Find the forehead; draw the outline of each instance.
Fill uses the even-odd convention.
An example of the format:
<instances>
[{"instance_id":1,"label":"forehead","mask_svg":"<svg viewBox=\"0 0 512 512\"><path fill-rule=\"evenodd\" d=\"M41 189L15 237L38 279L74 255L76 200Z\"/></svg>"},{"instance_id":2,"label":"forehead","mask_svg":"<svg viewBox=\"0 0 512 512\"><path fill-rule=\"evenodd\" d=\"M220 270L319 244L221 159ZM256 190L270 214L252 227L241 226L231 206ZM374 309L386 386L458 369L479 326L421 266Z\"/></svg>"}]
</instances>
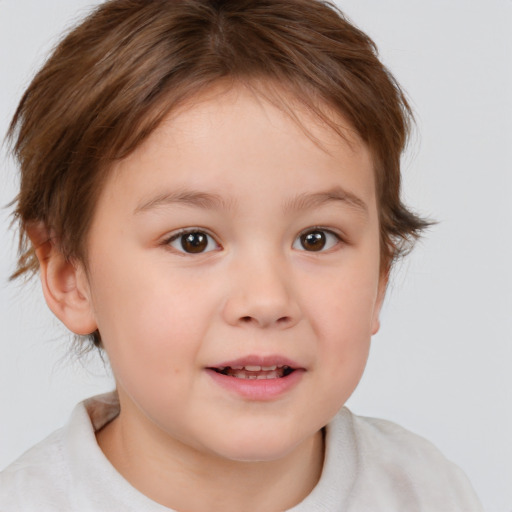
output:
<instances>
[{"instance_id":1,"label":"forehead","mask_svg":"<svg viewBox=\"0 0 512 512\"><path fill-rule=\"evenodd\" d=\"M147 194L149 199L160 188L207 186L229 196L235 202L239 192L233 184L244 175L251 177L254 183L243 191L249 196L257 193L259 186L266 186L268 182L296 184L296 178L307 179L307 185L321 188L326 186L326 174L319 169L328 169L332 187L343 185L347 191L354 189L370 203L374 201L375 185L370 151L352 128L340 115L334 114L325 107L324 111L332 123L327 123L284 89L267 89L219 84L195 97L168 115L160 125L134 152L114 165L107 185L116 189L136 190L139 196ZM281 190L286 193L286 185Z\"/></svg>"},{"instance_id":2,"label":"forehead","mask_svg":"<svg viewBox=\"0 0 512 512\"><path fill-rule=\"evenodd\" d=\"M291 85L277 83L274 79L257 79L241 82L229 79L219 81L194 96L168 114L161 125L172 126L177 133L182 126L201 123L206 128L208 122L215 124L218 114L222 112L224 120L230 122L225 127L233 131L245 127L252 130L259 127L267 131L269 122L274 129L294 133L300 132L321 149L328 153L330 148L337 148L342 140L350 147L356 151L367 149L358 133L342 114L338 112L319 97L318 93L312 89L305 99L303 90L294 91Z\"/></svg>"}]
</instances>

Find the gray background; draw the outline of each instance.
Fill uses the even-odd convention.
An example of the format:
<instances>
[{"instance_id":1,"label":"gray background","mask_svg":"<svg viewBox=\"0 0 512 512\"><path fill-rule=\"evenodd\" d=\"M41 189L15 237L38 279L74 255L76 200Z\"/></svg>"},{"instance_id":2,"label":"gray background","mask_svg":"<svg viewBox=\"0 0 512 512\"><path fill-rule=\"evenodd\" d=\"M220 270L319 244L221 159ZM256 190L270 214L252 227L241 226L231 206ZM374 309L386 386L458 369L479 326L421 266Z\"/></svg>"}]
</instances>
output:
<instances>
[{"instance_id":1,"label":"gray background","mask_svg":"<svg viewBox=\"0 0 512 512\"><path fill-rule=\"evenodd\" d=\"M405 198L416 210L439 220L411 256L397 267L389 290L380 333L375 337L367 372L348 405L359 414L383 417L397 422L433 441L446 455L465 470L488 511L512 512L512 239L512 0L341 0L337 2L347 15L377 42L383 59L410 95L419 127L404 161ZM78 361L69 354L69 337L45 308L37 281L25 286L6 283L14 264L16 248L6 209L0 212L0 468L6 465L27 448L64 423L75 403L87 396L112 388L112 380L98 358ZM60 33L96 2L83 0L0 0L0 133L3 137L20 95ZM4 205L16 195L16 168L3 151L0 157L0 205Z\"/></svg>"}]
</instances>

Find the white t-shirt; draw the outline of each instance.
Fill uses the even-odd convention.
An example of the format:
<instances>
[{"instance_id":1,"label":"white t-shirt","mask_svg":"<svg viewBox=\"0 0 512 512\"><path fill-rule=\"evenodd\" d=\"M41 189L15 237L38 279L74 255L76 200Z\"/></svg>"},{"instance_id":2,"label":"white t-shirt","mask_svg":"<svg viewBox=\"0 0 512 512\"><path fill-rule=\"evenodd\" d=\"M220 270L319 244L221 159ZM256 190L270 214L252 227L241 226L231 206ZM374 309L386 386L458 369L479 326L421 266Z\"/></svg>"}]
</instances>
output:
<instances>
[{"instance_id":1,"label":"white t-shirt","mask_svg":"<svg viewBox=\"0 0 512 512\"><path fill-rule=\"evenodd\" d=\"M321 478L311 493L299 504L292 508L290 512L478 512L483 510L467 479L460 469L445 459L435 447L427 441L388 421L355 416L345 407L326 428L326 452ZM116 395L112 393L87 400L76 407L67 426L55 432L0 473L0 512L170 512L168 508L154 502L135 489L115 470L96 443L95 432L115 417L119 411Z\"/></svg>"}]
</instances>

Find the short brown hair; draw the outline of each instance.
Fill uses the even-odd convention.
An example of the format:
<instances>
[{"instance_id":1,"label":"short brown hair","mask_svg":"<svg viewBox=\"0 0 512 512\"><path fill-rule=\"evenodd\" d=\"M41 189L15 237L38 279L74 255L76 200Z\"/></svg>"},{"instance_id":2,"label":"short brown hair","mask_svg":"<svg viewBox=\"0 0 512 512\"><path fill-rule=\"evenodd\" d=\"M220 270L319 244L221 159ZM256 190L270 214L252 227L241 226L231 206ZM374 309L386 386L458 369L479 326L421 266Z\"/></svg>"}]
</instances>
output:
<instances>
[{"instance_id":1,"label":"short brown hair","mask_svg":"<svg viewBox=\"0 0 512 512\"><path fill-rule=\"evenodd\" d=\"M381 266L387 270L395 259L409 249L427 223L406 208L400 198L400 157L407 139L412 117L410 108L400 87L378 58L375 44L332 4L321 0L111 0L104 3L64 38L28 87L13 118L9 132L21 171L21 188L16 203L15 216L20 224L20 256L14 277L38 270L37 259L25 232L26 225L41 221L53 235L65 257L86 261L86 237L101 185L113 161L126 156L143 142L171 110L220 80L240 81L250 84L262 80L280 84L311 111L333 125L322 106L327 105L350 123L370 149L374 159L381 238Z\"/></svg>"}]
</instances>

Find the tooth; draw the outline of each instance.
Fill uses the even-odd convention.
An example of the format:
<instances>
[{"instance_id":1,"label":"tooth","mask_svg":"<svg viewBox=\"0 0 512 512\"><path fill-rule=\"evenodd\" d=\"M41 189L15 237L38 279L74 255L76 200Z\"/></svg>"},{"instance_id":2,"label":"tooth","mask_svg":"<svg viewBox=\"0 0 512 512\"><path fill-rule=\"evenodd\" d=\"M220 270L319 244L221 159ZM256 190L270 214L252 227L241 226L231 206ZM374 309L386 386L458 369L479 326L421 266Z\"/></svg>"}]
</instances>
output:
<instances>
[{"instance_id":1,"label":"tooth","mask_svg":"<svg viewBox=\"0 0 512 512\"><path fill-rule=\"evenodd\" d=\"M257 371L261 371L262 367L260 366L245 366L245 370L248 371L256 372Z\"/></svg>"},{"instance_id":2,"label":"tooth","mask_svg":"<svg viewBox=\"0 0 512 512\"><path fill-rule=\"evenodd\" d=\"M267 375L263 374L261 374L255 377L257 378L255 379L260 380L267 379Z\"/></svg>"},{"instance_id":3,"label":"tooth","mask_svg":"<svg viewBox=\"0 0 512 512\"><path fill-rule=\"evenodd\" d=\"M254 375L250 375L246 377L247 379L252 380L258 379L258 376Z\"/></svg>"},{"instance_id":4,"label":"tooth","mask_svg":"<svg viewBox=\"0 0 512 512\"><path fill-rule=\"evenodd\" d=\"M264 371L272 371L276 370L277 366L275 365L271 366L266 366L268 367L263 366L262 369Z\"/></svg>"},{"instance_id":5,"label":"tooth","mask_svg":"<svg viewBox=\"0 0 512 512\"><path fill-rule=\"evenodd\" d=\"M234 367L230 367L234 370L241 370L245 367L241 366L232 366Z\"/></svg>"}]
</instances>

